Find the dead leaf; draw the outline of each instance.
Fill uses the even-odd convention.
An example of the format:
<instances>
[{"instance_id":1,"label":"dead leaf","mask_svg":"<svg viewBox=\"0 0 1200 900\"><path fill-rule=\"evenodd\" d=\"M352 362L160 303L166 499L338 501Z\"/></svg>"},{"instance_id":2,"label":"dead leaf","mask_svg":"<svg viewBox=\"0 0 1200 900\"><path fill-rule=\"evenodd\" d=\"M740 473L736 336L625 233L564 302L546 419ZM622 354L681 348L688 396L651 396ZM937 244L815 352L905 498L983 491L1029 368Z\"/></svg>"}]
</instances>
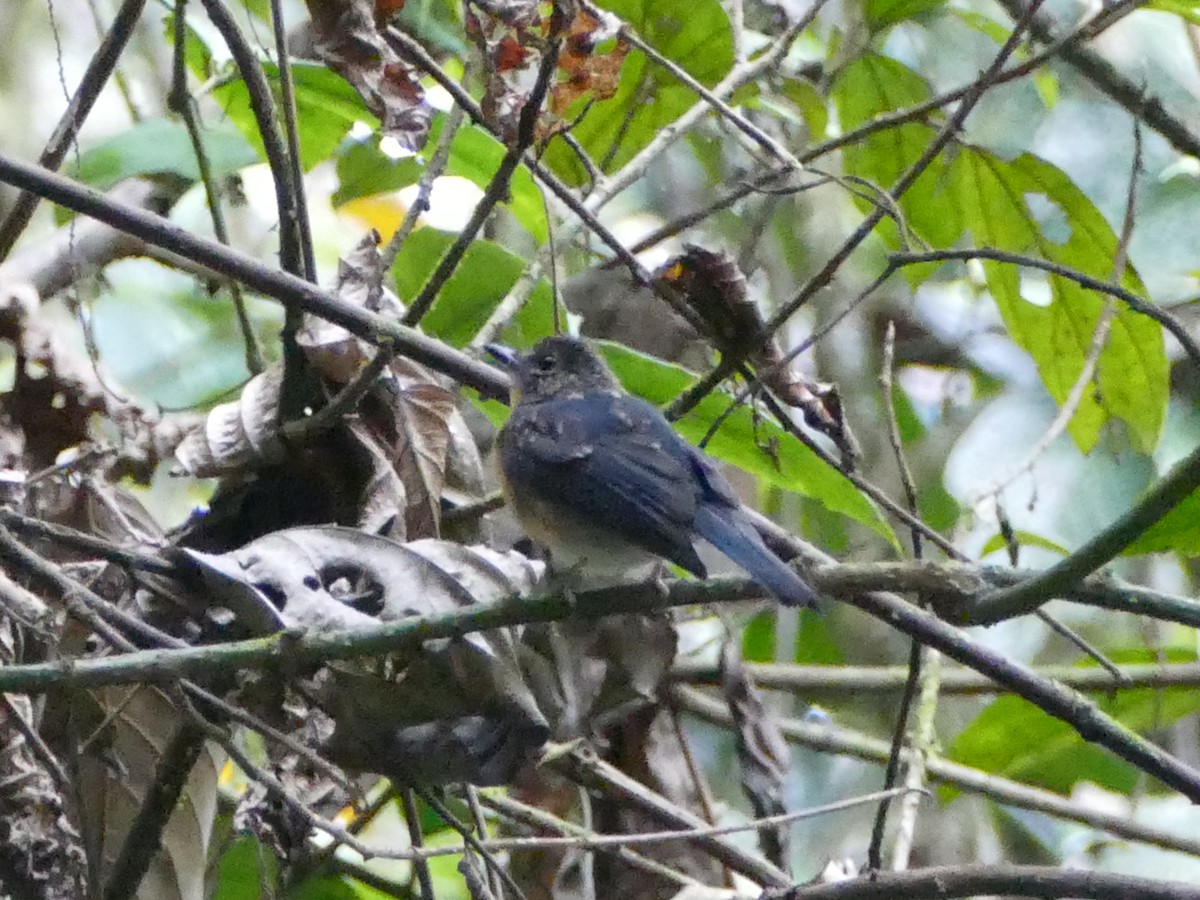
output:
<instances>
[{"instance_id":1,"label":"dead leaf","mask_svg":"<svg viewBox=\"0 0 1200 900\"><path fill-rule=\"evenodd\" d=\"M630 48L629 42L619 35L620 21L609 13L602 13L602 19L586 9L580 8L572 21L558 61L559 76L550 97L549 108L557 116L562 117L571 105L581 98L604 100L614 96L619 86L620 72ZM613 47L605 53L597 53L599 46L614 37L618 38Z\"/></svg>"},{"instance_id":2,"label":"dead leaf","mask_svg":"<svg viewBox=\"0 0 1200 900\"><path fill-rule=\"evenodd\" d=\"M556 4L544 17L538 3L527 0L499 3L474 1L465 4L465 28L483 57L487 82L480 109L506 142L514 140L520 117L533 89L549 38L560 32L564 38L545 111L541 113L537 127L537 140L545 141L567 125L562 116L577 106L577 101L604 100L616 94L621 68L630 48L628 42L619 36L620 21L610 14L582 9L561 9ZM616 42L602 54L597 49L616 36Z\"/></svg>"},{"instance_id":3,"label":"dead leaf","mask_svg":"<svg viewBox=\"0 0 1200 900\"><path fill-rule=\"evenodd\" d=\"M750 295L745 277L729 254L686 244L684 253L669 261L655 273L659 280L682 294L708 327L709 335L721 352L746 355L767 388L784 403L801 410L806 424L830 437L838 446L851 465L859 456L858 446L846 423L836 387L809 379L793 362L784 362L784 354L775 335L762 338L766 323Z\"/></svg>"},{"instance_id":4,"label":"dead leaf","mask_svg":"<svg viewBox=\"0 0 1200 900\"><path fill-rule=\"evenodd\" d=\"M211 410L202 426L188 434L175 450L179 471L199 477L211 477L235 471L252 462L273 462L279 460L282 450L277 440L280 389L283 373L282 365L275 365L248 381L236 401L220 404Z\"/></svg>"},{"instance_id":5,"label":"dead leaf","mask_svg":"<svg viewBox=\"0 0 1200 900\"><path fill-rule=\"evenodd\" d=\"M747 672L736 641L728 640L722 648L721 663L721 686L734 720L742 786L757 818L786 813L783 795L791 758L790 749L783 735L777 718L765 704L760 692ZM762 853L773 863L786 871L789 845L787 825L757 830Z\"/></svg>"},{"instance_id":6,"label":"dead leaf","mask_svg":"<svg viewBox=\"0 0 1200 900\"><path fill-rule=\"evenodd\" d=\"M397 5L389 2L381 11L374 0L306 0L316 37L315 48L322 61L352 85L372 112L380 119L382 134L395 139L403 148L415 152L425 145L433 113L426 103L416 70L408 65L385 40L378 27L378 15Z\"/></svg>"}]
</instances>

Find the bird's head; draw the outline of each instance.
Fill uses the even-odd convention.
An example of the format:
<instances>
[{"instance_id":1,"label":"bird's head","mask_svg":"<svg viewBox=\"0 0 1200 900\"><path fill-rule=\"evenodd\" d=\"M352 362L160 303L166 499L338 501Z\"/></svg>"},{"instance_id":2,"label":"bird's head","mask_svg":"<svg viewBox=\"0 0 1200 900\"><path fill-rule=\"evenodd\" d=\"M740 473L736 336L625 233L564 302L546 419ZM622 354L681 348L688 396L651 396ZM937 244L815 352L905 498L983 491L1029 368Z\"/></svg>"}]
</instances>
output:
<instances>
[{"instance_id":1,"label":"bird's head","mask_svg":"<svg viewBox=\"0 0 1200 900\"><path fill-rule=\"evenodd\" d=\"M620 390L615 377L598 355L580 339L563 336L554 336L542 340L527 354L518 354L510 349L496 345L488 345L488 351L508 367L512 380L512 402L536 403L550 398L580 396L596 392L615 392Z\"/></svg>"}]
</instances>

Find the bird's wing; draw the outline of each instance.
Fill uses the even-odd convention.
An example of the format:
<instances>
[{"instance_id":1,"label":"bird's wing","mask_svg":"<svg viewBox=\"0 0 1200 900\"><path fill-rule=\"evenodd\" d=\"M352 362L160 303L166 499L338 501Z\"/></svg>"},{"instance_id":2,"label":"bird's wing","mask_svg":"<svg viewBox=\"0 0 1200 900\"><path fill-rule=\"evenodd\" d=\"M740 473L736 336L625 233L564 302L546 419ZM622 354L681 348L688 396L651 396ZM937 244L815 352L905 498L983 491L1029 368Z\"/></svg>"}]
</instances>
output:
<instances>
[{"instance_id":1,"label":"bird's wing","mask_svg":"<svg viewBox=\"0 0 1200 900\"><path fill-rule=\"evenodd\" d=\"M689 459L687 447L653 407L634 397L607 395L547 401L509 425L513 453L507 453L506 472L515 490L528 492L626 540L669 559L700 576L706 572L693 547L695 514L703 488Z\"/></svg>"}]
</instances>

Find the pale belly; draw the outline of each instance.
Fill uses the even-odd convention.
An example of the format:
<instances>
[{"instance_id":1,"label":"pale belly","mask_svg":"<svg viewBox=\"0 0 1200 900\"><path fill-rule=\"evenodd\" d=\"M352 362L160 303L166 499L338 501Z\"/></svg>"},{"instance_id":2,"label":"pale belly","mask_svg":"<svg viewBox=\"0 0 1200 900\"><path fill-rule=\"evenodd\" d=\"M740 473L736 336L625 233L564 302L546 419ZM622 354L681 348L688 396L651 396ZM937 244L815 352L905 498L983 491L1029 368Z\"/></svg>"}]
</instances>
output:
<instances>
[{"instance_id":1,"label":"pale belly","mask_svg":"<svg viewBox=\"0 0 1200 900\"><path fill-rule=\"evenodd\" d=\"M528 498L517 501L509 499L527 535L550 551L552 566L557 573L579 577L581 588L598 588L647 580L661 564L661 559L656 555L638 547L607 531L600 531L594 523L563 516L559 509L551 516L543 502Z\"/></svg>"}]
</instances>

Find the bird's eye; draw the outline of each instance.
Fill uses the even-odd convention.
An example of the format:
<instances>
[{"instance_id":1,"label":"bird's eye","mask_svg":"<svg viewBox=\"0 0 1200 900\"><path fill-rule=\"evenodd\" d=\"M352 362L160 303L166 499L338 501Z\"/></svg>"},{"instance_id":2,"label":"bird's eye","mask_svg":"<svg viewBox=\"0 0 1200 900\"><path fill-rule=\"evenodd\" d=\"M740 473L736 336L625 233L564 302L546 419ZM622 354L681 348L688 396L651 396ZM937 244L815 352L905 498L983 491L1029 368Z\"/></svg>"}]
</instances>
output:
<instances>
[{"instance_id":1,"label":"bird's eye","mask_svg":"<svg viewBox=\"0 0 1200 900\"><path fill-rule=\"evenodd\" d=\"M536 364L538 370L544 373L548 373L554 370L556 366L556 360L552 357L547 356L537 359Z\"/></svg>"}]
</instances>

